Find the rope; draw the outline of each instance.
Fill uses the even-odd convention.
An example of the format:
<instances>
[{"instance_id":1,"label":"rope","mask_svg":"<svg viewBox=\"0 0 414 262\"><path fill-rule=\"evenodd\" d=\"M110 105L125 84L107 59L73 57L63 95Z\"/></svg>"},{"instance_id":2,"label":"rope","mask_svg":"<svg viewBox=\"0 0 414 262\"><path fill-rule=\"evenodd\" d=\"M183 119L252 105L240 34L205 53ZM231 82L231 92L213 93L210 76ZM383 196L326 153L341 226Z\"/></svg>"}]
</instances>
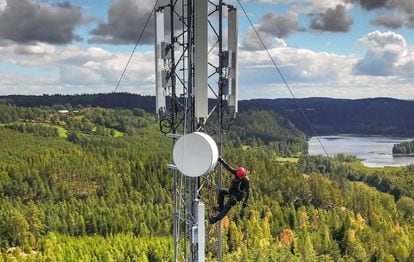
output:
<instances>
[{"instance_id":1,"label":"rope","mask_svg":"<svg viewBox=\"0 0 414 262\"><path fill-rule=\"evenodd\" d=\"M322 143L309 119L305 113L301 105L287 81L276 62L275 61L272 56L269 50L263 40L246 11L242 4L240 0L236 0L241 8L244 14L245 15L263 47L277 71L281 78L283 82L289 91L297 106L301 113L305 119L313 134L317 139L318 142L321 146L325 154L329 157L329 155L326 149Z\"/></svg>"},{"instance_id":2,"label":"rope","mask_svg":"<svg viewBox=\"0 0 414 262\"><path fill-rule=\"evenodd\" d=\"M137 40L129 58L118 81L114 90L113 93L116 93L123 78L129 65L138 46L149 23L159 0L156 0L154 6L151 11L139 36Z\"/></svg>"}]
</instances>

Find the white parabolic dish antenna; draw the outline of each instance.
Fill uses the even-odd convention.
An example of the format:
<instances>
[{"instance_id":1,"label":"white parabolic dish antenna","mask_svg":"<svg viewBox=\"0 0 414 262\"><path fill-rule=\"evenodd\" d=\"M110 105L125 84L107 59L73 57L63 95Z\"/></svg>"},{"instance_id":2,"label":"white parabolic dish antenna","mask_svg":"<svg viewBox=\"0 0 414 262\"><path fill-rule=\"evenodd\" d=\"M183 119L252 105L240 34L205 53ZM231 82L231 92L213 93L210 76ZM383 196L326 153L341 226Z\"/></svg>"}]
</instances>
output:
<instances>
[{"instance_id":1,"label":"white parabolic dish antenna","mask_svg":"<svg viewBox=\"0 0 414 262\"><path fill-rule=\"evenodd\" d=\"M204 133L200 132L195 132L183 136L175 143L173 151L173 156L174 162L178 170L185 175L191 177L198 177L203 175L213 170L217 164L218 158L218 150L217 145L213 139L208 135Z\"/></svg>"}]
</instances>

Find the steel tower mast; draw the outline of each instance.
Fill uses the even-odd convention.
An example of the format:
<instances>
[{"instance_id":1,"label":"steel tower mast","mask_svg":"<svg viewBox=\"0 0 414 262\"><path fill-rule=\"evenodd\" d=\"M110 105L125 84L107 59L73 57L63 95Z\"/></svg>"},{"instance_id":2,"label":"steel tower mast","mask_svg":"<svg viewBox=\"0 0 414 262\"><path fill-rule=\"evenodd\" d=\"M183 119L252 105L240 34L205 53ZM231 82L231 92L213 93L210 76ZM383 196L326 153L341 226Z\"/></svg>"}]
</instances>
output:
<instances>
[{"instance_id":1,"label":"steel tower mast","mask_svg":"<svg viewBox=\"0 0 414 262\"><path fill-rule=\"evenodd\" d=\"M169 2L157 8L155 15L156 112L159 116L161 132L172 138L174 142L183 135L197 131L204 132L215 138L221 155L223 140L223 134L238 111L237 66L237 47L238 43L237 10L232 6L225 3L221 0L169 0ZM188 177L180 173L174 165L170 165L173 173L173 217L174 261L204 261L205 256L214 258L221 262L223 256L222 245L222 228L220 222L212 226L208 225L205 231L205 209L210 213L216 204L217 189L221 187L223 178L221 167L215 172L199 177Z\"/></svg>"}]
</instances>

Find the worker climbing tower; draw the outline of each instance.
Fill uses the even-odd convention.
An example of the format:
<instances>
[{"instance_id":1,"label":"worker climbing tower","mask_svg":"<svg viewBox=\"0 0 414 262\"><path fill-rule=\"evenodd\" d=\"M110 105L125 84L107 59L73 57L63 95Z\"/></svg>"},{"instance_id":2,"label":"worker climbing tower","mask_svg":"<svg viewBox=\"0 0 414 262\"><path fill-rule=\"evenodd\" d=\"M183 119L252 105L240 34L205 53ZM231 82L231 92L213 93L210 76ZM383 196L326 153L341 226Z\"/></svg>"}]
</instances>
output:
<instances>
[{"instance_id":1,"label":"worker climbing tower","mask_svg":"<svg viewBox=\"0 0 414 262\"><path fill-rule=\"evenodd\" d=\"M169 0L168 4L157 7L155 15L156 112L159 117L161 131L174 140L174 164L170 165L173 175L173 217L174 261L203 261L206 255L221 261L223 256L222 247L222 232L221 223L210 225L205 223L207 214L216 206L217 189L221 187L222 179L221 166L214 170L217 158L221 153L223 142L223 133L228 129L238 110L237 56L238 34L237 9L221 0ZM194 158L193 153L202 155L209 159L197 164L198 159ZM205 165L205 169L200 170L193 165ZM194 159L193 163L187 163L189 159ZM191 148L191 152L185 148Z\"/></svg>"}]
</instances>

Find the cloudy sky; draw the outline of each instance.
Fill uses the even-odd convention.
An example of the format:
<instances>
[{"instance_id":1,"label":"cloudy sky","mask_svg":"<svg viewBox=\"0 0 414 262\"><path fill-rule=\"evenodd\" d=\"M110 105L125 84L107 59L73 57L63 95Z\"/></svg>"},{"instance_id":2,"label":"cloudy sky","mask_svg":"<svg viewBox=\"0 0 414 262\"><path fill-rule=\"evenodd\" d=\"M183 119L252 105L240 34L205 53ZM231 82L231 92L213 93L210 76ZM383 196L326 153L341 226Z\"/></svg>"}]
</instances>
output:
<instances>
[{"instance_id":1,"label":"cloudy sky","mask_svg":"<svg viewBox=\"0 0 414 262\"><path fill-rule=\"evenodd\" d=\"M414 0L243 0L244 6L297 97L311 97L315 96L355 98L387 96L414 100ZM113 91L154 2L153 0L71 0L67 1L45 0L0 0L0 95L15 94L56 94L105 93ZM242 99L290 97L288 92L244 16L239 9L240 75L240 95ZM139 46L118 91L154 95L153 28L152 24L143 39L143 45ZM230 0L226 3L237 5L236 0Z\"/></svg>"}]
</instances>

